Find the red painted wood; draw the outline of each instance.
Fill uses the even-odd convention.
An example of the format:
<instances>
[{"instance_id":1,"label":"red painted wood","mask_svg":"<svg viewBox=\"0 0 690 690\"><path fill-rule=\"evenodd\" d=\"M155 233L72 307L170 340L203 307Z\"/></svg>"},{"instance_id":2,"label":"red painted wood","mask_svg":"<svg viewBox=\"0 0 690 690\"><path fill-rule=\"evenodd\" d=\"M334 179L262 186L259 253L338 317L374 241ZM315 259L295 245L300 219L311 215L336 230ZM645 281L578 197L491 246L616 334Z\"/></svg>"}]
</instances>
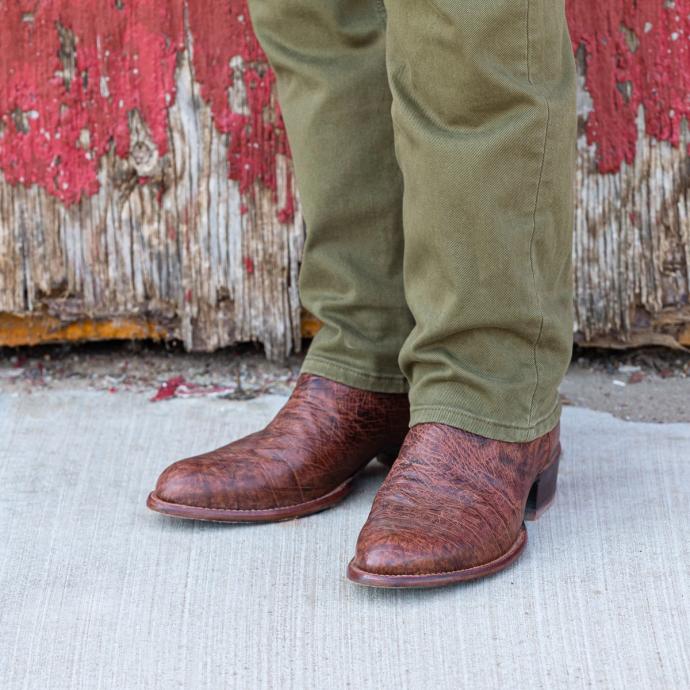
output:
<instances>
[{"instance_id":1,"label":"red painted wood","mask_svg":"<svg viewBox=\"0 0 690 690\"><path fill-rule=\"evenodd\" d=\"M0 0L0 169L11 184L39 185L68 205L98 190L98 163L112 145L123 158L129 151L128 111L138 108L161 155L168 151L167 111L175 98L175 70L177 55L189 40L193 41L193 65L203 98L210 104L218 130L230 136L229 175L246 192L258 181L276 191L276 155L289 153L281 118L265 118L274 79L251 29L245 0L187 0L189 35L185 34L182 0ZM642 105L648 135L678 145L681 122L690 113L690 0L606 0L598 3L568 0L568 12L574 46L584 46L587 66L586 86L595 106L586 123L588 141L597 145L599 169L606 173L634 160L637 133L635 117ZM235 79L229 61L238 55L244 62L242 76L248 97L250 114L235 112L228 103L228 89ZM76 38L75 74L69 75L61 55L61 35ZM292 200L279 213L287 221L293 213Z\"/></svg>"},{"instance_id":2,"label":"red painted wood","mask_svg":"<svg viewBox=\"0 0 690 690\"><path fill-rule=\"evenodd\" d=\"M174 75L176 54L183 40L180 4L139 0L128 1L121 11L110 0L7 0L0 3L0 111L4 133L0 145L0 165L9 183L38 184L68 204L78 201L82 194L92 194L98 189L97 174L99 161L113 141L119 156L126 156L129 149L128 110L138 108L161 154L167 152L166 109L175 94ZM75 78L69 79L60 56L61 42L58 26L64 27L75 36L77 42ZM82 132L88 132L88 143L84 143Z\"/></svg>"},{"instance_id":3,"label":"red painted wood","mask_svg":"<svg viewBox=\"0 0 690 690\"><path fill-rule=\"evenodd\" d=\"M287 153L287 142L279 115L269 122L264 113L270 101L273 76L252 31L244 0L188 0L189 35L185 34L183 0L0 0L0 169L11 184L39 185L68 204L78 202L82 195L96 193L99 162L112 144L122 158L129 153L128 111L138 109L161 155L168 151L167 112L175 97L175 73L177 54L192 40L195 76L204 99L210 104L217 129L230 135L229 175L246 192L257 180L275 191L276 183L276 154ZM245 62L242 72L251 114L234 113L227 100L234 76L229 61L238 55ZM73 38L76 42L74 73L70 74L60 46ZM280 212L288 221L293 210L290 202Z\"/></svg>"},{"instance_id":4,"label":"red painted wood","mask_svg":"<svg viewBox=\"0 0 690 690\"><path fill-rule=\"evenodd\" d=\"M675 147L679 144L682 120L690 115L690 0L604 0L600 2L585 0L567 0L570 31L575 50L582 44L586 52L586 88L593 101L594 109L587 119L586 130L588 141L597 145L598 165L601 173L617 171L622 162L633 163L638 133L635 120L641 105L644 111L646 134L656 139L671 142Z\"/></svg>"}]
</instances>

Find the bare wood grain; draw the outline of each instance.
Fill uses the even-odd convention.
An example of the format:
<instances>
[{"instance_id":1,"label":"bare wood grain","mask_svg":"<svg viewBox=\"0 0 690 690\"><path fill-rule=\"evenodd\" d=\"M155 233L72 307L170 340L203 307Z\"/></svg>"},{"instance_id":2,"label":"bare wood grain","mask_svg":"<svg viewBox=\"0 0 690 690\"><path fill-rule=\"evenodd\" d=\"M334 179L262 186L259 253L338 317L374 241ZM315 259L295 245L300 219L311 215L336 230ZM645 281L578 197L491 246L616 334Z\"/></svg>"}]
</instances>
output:
<instances>
[{"instance_id":1,"label":"bare wood grain","mask_svg":"<svg viewBox=\"0 0 690 690\"><path fill-rule=\"evenodd\" d=\"M296 282L303 241L303 223L299 207L290 222L281 222L276 214L288 195L294 195L290 161L283 157L278 162L278 204L271 191L256 184L249 193L241 195L236 182L228 179L227 158L228 137L215 129L210 108L201 99L187 51L180 55L177 77L177 98L168 110L170 153L160 157L145 124L134 110L129 119L132 141L128 158L123 160L111 152L101 161L99 193L68 207L39 187L12 186L0 178L0 311L22 316L44 314L65 324L86 319L110 321L135 316L160 325L170 337L180 338L189 350L211 350L240 341L261 341L271 359L281 358L300 347L300 308ZM0 343L16 342L16 333L0 334Z\"/></svg>"},{"instance_id":2,"label":"bare wood grain","mask_svg":"<svg viewBox=\"0 0 690 690\"><path fill-rule=\"evenodd\" d=\"M301 335L315 333L313 318L302 319L297 284L304 230L298 202L293 220L279 221L277 211L295 191L289 158L278 160L278 204L271 191L256 184L248 194L240 194L238 184L228 179L228 136L215 129L210 108L201 98L187 50L179 56L176 99L168 111L170 152L160 157L145 123L136 110L130 114L131 148L126 160L111 152L101 162L98 193L69 208L37 186L8 185L0 175L0 312L35 318L43 314L65 326L83 321L112 322L129 318L156 325L157 332L181 339L189 350L210 350L241 341L260 341L271 358L281 358L300 347ZM643 113L639 111L636 161L614 173L598 173L595 150L582 136L579 141L574 244L575 338L581 344L622 347L650 344L690 347L690 234L688 130L684 125L679 147L646 136ZM20 340L6 320L0 324L0 345ZM232 100L240 109L245 99L242 79L232 86ZM580 87L580 118L585 122L592 102ZM86 338L114 332L103 327L83 333ZM236 61L233 67L240 73L243 65ZM274 106L265 117L276 117Z\"/></svg>"}]
</instances>

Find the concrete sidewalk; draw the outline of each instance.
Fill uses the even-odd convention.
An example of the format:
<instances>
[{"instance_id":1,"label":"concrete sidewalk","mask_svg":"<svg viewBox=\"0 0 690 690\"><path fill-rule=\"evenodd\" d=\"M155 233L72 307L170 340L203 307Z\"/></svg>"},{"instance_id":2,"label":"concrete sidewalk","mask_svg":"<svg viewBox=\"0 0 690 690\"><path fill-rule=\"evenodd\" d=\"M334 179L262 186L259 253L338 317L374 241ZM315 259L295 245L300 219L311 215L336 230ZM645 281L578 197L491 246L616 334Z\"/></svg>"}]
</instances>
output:
<instances>
[{"instance_id":1,"label":"concrete sidewalk","mask_svg":"<svg viewBox=\"0 0 690 690\"><path fill-rule=\"evenodd\" d=\"M373 465L346 504L308 519L265 526L228 526L171 520L147 511L143 502L159 471L179 456L203 451L262 426L284 401L272 395L247 402L177 400L154 404L141 394L76 391L0 395L0 682L2 690L82 688L289 689L382 689L537 688L684 689L690 685L690 424L658 425L623 422L605 414L567 407L563 420L564 451L557 504L539 522L529 524L530 546L514 567L489 579L434 591L380 591L355 587L343 575L360 527L383 473Z\"/></svg>"}]
</instances>

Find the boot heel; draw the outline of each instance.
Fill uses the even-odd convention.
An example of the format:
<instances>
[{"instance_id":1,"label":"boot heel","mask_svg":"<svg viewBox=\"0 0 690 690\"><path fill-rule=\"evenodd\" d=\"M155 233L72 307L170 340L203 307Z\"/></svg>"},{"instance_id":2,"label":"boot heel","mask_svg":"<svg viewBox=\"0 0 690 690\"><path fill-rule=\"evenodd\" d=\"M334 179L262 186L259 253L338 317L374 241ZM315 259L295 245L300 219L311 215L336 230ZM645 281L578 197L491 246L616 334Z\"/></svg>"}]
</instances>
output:
<instances>
[{"instance_id":1,"label":"boot heel","mask_svg":"<svg viewBox=\"0 0 690 690\"><path fill-rule=\"evenodd\" d=\"M525 510L524 519L529 521L536 520L549 508L555 499L560 453L560 445L559 445L552 461L537 477L530 490Z\"/></svg>"}]
</instances>

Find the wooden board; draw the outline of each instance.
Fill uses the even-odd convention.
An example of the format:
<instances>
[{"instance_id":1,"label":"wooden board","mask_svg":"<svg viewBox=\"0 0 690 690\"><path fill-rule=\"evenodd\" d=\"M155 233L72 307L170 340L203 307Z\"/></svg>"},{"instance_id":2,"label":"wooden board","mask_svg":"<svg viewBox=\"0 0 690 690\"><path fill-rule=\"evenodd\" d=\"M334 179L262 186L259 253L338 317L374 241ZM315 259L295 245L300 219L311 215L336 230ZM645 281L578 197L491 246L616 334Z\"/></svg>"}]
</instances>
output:
<instances>
[{"instance_id":1,"label":"wooden board","mask_svg":"<svg viewBox=\"0 0 690 690\"><path fill-rule=\"evenodd\" d=\"M0 171L0 312L26 317L45 314L65 326L101 322L124 323L132 319L161 327L168 336L181 339L189 350L210 350L240 341L262 341L269 357L279 358L300 347L301 337L297 276L304 232L283 125L277 113L271 73L251 29L245 3L230 1L130 0L124 9L109 0L57 0L31 5L0 1ZM4 323L0 343L19 342L26 329ZM100 329L110 337L118 328ZM57 333L52 321L45 332Z\"/></svg>"},{"instance_id":2,"label":"wooden board","mask_svg":"<svg viewBox=\"0 0 690 690\"><path fill-rule=\"evenodd\" d=\"M690 112L690 0L677 0L671 3L660 0L607 0L593 4L572 0L568 4L570 28L581 77L579 104L580 127L574 248L576 338L579 342L599 345L628 346L643 344L687 345L690 320L690 200L688 196L690 165L687 119Z\"/></svg>"},{"instance_id":3,"label":"wooden board","mask_svg":"<svg viewBox=\"0 0 690 690\"><path fill-rule=\"evenodd\" d=\"M273 76L253 34L244 0L130 0L125 7L109 0L60 0L32 5L0 1L0 315L0 345L78 338L147 337L179 338L189 350L211 350L240 341L261 341L272 359L299 349L302 335L313 333L318 324L302 314L296 284L305 233L285 133L275 98ZM568 0L569 22L580 71L580 127L574 246L575 336L579 343L623 347L643 344L690 345L690 211L688 207L690 76L690 0L606 0L594 5Z\"/></svg>"},{"instance_id":4,"label":"wooden board","mask_svg":"<svg viewBox=\"0 0 690 690\"><path fill-rule=\"evenodd\" d=\"M56 318L44 315L19 316L8 314L0 314L0 345L7 346L34 345L52 343L77 342L99 340L135 340L139 339L162 340L169 336L168 331L156 324L134 318L123 318L97 321L90 319L75 320L67 324Z\"/></svg>"}]
</instances>

